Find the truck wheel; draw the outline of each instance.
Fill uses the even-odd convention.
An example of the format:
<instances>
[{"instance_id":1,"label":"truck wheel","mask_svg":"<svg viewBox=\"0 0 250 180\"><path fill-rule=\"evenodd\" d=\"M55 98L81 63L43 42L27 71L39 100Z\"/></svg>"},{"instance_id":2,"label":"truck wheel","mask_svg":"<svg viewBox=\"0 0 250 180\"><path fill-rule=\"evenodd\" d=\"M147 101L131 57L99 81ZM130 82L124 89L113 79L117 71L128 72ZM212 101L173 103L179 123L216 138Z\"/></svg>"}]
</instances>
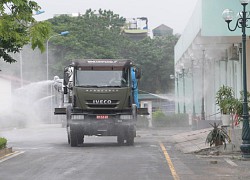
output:
<instances>
[{"instance_id":1,"label":"truck wheel","mask_svg":"<svg viewBox=\"0 0 250 180\"><path fill-rule=\"evenodd\" d=\"M83 135L79 133L77 135L77 144L83 144L84 140L84 135Z\"/></svg>"},{"instance_id":2,"label":"truck wheel","mask_svg":"<svg viewBox=\"0 0 250 180\"><path fill-rule=\"evenodd\" d=\"M67 131L68 143L69 144L71 144L71 140L69 139L71 139L70 134L70 127L69 122L71 118L71 114L72 108L71 106L67 106L66 111L66 118L65 123Z\"/></svg>"},{"instance_id":3,"label":"truck wheel","mask_svg":"<svg viewBox=\"0 0 250 180\"><path fill-rule=\"evenodd\" d=\"M78 144L77 133L71 129L70 130L70 143L71 147L76 147Z\"/></svg>"},{"instance_id":4,"label":"truck wheel","mask_svg":"<svg viewBox=\"0 0 250 180\"><path fill-rule=\"evenodd\" d=\"M119 145L123 145L124 143L124 136L120 135L117 136L117 141Z\"/></svg>"},{"instance_id":5,"label":"truck wheel","mask_svg":"<svg viewBox=\"0 0 250 180\"><path fill-rule=\"evenodd\" d=\"M67 126L66 130L67 128L67 132L68 144L70 144L70 139L69 126Z\"/></svg>"},{"instance_id":6,"label":"truck wheel","mask_svg":"<svg viewBox=\"0 0 250 180\"><path fill-rule=\"evenodd\" d=\"M136 127L134 126L130 126L132 127L128 128L128 131L126 139L127 145L134 145L134 138L136 135Z\"/></svg>"},{"instance_id":7,"label":"truck wheel","mask_svg":"<svg viewBox=\"0 0 250 180\"><path fill-rule=\"evenodd\" d=\"M134 145L134 133L135 132L131 131L128 133L127 140L127 145Z\"/></svg>"}]
</instances>

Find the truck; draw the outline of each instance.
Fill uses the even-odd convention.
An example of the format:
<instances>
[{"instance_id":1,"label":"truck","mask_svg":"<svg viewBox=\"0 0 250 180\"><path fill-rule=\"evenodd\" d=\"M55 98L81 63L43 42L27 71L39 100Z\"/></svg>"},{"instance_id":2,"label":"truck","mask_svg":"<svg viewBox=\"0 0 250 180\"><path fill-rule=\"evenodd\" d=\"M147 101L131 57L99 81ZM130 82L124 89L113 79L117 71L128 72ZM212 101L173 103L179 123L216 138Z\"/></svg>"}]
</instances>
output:
<instances>
[{"instance_id":1,"label":"truck","mask_svg":"<svg viewBox=\"0 0 250 180\"><path fill-rule=\"evenodd\" d=\"M146 108L140 108L138 100L138 82L141 77L141 70L131 60L123 59L84 59L80 60L75 60L68 66L64 70L64 77L62 81L62 93L60 107L56 107L54 113L56 115L66 115L66 126L68 142L72 147L78 146L84 143L84 136L117 136L117 141L119 145L125 144L130 145L134 145L134 139L136 136L136 123L138 114L148 115Z\"/></svg>"}]
</instances>

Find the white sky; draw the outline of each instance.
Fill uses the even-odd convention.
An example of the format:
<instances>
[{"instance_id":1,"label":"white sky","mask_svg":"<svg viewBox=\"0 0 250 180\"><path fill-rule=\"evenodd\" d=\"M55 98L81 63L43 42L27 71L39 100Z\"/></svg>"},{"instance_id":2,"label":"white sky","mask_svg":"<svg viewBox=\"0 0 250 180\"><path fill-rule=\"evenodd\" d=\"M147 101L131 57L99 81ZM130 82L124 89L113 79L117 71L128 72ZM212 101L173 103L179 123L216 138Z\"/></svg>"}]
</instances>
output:
<instances>
[{"instance_id":1,"label":"white sky","mask_svg":"<svg viewBox=\"0 0 250 180\"><path fill-rule=\"evenodd\" d=\"M38 3L45 12L36 17L37 20L44 20L50 18L52 18L54 14L62 14L81 13L85 13L86 10L90 8L93 10L103 9L110 10L117 14L126 18L148 17L149 29L151 30L162 24L164 24L170 27L174 30L174 33L178 33L182 34L191 16L196 4L198 0L184 0L180 1L174 0L33 0Z\"/></svg>"}]
</instances>

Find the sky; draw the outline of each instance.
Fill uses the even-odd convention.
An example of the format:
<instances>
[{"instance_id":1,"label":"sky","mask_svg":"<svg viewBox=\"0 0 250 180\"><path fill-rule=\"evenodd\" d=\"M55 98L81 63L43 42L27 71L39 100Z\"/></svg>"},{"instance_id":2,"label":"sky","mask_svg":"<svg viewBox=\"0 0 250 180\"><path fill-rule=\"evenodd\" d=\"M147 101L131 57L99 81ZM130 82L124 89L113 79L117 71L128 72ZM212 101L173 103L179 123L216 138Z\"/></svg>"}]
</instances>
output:
<instances>
[{"instance_id":1,"label":"sky","mask_svg":"<svg viewBox=\"0 0 250 180\"><path fill-rule=\"evenodd\" d=\"M164 24L168 26L174 30L174 33L182 34L191 16L196 4L198 0L184 0L180 1L174 0L34 0L42 7L40 8L46 12L35 17L38 21L52 18L56 14L65 14L80 13L84 14L87 9L97 10L101 9L106 10L110 10L119 15L125 18L129 18L146 17L148 18L149 29L151 30L162 24Z\"/></svg>"}]
</instances>

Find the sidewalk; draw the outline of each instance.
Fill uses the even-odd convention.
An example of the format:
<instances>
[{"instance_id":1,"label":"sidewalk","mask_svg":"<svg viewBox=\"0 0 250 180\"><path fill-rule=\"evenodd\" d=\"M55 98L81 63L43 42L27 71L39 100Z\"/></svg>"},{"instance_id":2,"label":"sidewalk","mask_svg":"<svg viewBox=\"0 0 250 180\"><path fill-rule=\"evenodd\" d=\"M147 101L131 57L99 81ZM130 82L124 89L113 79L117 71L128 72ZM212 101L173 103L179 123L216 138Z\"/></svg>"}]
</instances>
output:
<instances>
[{"instance_id":1,"label":"sidewalk","mask_svg":"<svg viewBox=\"0 0 250 180\"><path fill-rule=\"evenodd\" d=\"M213 128L209 128L192 131L178 134L177 135L173 135L172 138L173 143L175 143L175 147L179 150L184 153L196 153L212 149L216 149L220 153L228 154L229 153L236 153L240 151L239 146L240 148L241 140L241 129L232 129L231 127L227 129L227 130L232 142L227 144L225 150L222 146L218 148L214 148L205 143L207 135L212 129Z\"/></svg>"},{"instance_id":2,"label":"sidewalk","mask_svg":"<svg viewBox=\"0 0 250 180\"><path fill-rule=\"evenodd\" d=\"M191 153L201 151L201 150L209 148L209 145L204 143L208 134L212 128L207 128L205 129L198 130L182 133L172 136L173 143L175 143L176 148L184 153Z\"/></svg>"}]
</instances>

